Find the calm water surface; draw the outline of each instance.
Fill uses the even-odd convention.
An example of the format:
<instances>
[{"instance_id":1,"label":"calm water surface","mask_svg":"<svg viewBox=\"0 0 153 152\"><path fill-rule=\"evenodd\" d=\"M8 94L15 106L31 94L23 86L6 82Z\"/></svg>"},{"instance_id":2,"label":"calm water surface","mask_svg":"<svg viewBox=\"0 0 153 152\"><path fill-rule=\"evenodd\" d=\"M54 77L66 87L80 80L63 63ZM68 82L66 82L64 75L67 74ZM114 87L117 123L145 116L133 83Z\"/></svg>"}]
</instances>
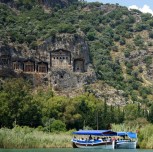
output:
<instances>
[{"instance_id":1,"label":"calm water surface","mask_svg":"<svg viewBox=\"0 0 153 152\"><path fill-rule=\"evenodd\" d=\"M81 149L65 148L58 148L60 149L56 148L50 148L52 149L48 148L50 149L0 149L0 152L153 152L153 150L144 150L140 149L142 150L138 149L133 150L129 149L128 151L128 149L124 149L116 150L117 149L113 150L109 150L95 149Z\"/></svg>"}]
</instances>

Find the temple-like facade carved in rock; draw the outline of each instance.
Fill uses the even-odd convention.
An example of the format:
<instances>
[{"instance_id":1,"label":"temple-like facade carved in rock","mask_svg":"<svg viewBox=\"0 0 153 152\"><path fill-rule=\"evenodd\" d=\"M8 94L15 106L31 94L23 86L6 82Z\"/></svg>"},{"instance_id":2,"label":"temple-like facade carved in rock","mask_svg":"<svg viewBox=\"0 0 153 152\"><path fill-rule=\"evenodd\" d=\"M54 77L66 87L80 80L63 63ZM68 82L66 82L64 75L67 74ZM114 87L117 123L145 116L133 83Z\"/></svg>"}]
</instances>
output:
<instances>
[{"instance_id":1,"label":"temple-like facade carved in rock","mask_svg":"<svg viewBox=\"0 0 153 152\"><path fill-rule=\"evenodd\" d=\"M12 47L2 45L0 48L0 76L7 76L7 70L17 75L21 74L30 78L35 82L33 83L40 84L36 81L44 82L44 81L53 86L53 88L57 90L73 88L74 87L79 87L84 84L91 83L96 79L94 71L90 63L88 46L84 39L80 36L69 35L65 34L57 36L56 38L50 38L45 41L40 45L39 45L37 50L18 50ZM35 77L37 74L37 79L36 77ZM39 80L38 76L39 74Z\"/></svg>"}]
</instances>

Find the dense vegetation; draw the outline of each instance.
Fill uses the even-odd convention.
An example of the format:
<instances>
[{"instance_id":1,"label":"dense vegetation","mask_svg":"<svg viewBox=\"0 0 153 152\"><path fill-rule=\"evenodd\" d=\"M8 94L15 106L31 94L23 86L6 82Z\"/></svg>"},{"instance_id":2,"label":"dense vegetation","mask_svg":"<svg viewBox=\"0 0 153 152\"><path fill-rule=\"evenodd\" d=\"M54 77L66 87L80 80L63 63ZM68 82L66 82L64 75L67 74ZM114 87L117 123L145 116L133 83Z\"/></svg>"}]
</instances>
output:
<instances>
[{"instance_id":1,"label":"dense vegetation","mask_svg":"<svg viewBox=\"0 0 153 152\"><path fill-rule=\"evenodd\" d=\"M153 122L153 103L150 109L150 114L143 108L138 104L129 104L124 107L114 106L108 106L105 101L97 100L94 95L88 93L72 98L61 96L57 96L48 88L45 93L41 88L36 90L38 91L32 95L31 93L32 87L26 82L22 79L16 78L18 79L13 79L8 79L2 86L0 92L0 115L1 119L0 124L1 127L6 127L11 128L16 125L25 126L36 127L43 131L50 132L60 131L64 131L72 129L78 129L86 127L89 128L97 129L97 126L102 129L106 128L110 129L112 123L121 123L125 122L128 123L132 121L137 121L137 123L141 122L141 117L144 123L148 121Z\"/></svg>"},{"instance_id":2,"label":"dense vegetation","mask_svg":"<svg viewBox=\"0 0 153 152\"><path fill-rule=\"evenodd\" d=\"M111 123L122 123L124 122L131 127L130 121L135 120L141 129L143 123L153 123L153 86L145 83L143 79L143 73L152 63L152 57L148 56L145 56L142 62L145 67L139 66L138 61L134 61L128 60L132 51L145 50L153 46L153 17L149 14L143 14L136 10L130 11L125 7L121 7L117 5L105 5L98 3L90 3L73 1L74 3L67 7L62 7L57 5L50 9L48 8L44 8L42 4L35 1L27 0L21 0L11 3L11 7L0 3L0 39L3 44L12 45L17 48L22 50L25 47L32 49L37 49L38 45L42 43L46 39L50 37L53 39L59 34L63 33L78 34L83 34L89 44L91 60L95 68L98 79L119 90L123 90L125 99L132 102L124 107L116 106L108 106L106 102L95 98L94 94L86 93L82 95L72 98L61 96L56 96L53 91L49 88L45 90L41 87L34 92L32 86L22 79L8 79L0 86L0 126L5 127L12 128L17 125L24 126L35 127L42 131L51 132L60 131L64 131L72 129L79 129L83 127L97 129L97 119L100 130L101 129L111 128ZM127 60L123 60L119 56L124 56ZM143 32L147 33L145 37Z\"/></svg>"}]
</instances>

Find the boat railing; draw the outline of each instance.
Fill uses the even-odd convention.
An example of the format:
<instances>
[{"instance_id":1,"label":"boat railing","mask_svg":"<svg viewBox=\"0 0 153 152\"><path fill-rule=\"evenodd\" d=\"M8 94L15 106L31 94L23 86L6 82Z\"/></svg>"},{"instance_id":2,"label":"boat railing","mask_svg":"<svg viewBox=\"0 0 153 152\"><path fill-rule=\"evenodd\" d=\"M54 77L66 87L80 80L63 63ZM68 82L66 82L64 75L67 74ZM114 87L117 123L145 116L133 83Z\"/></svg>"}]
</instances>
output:
<instances>
[{"instance_id":1,"label":"boat railing","mask_svg":"<svg viewBox=\"0 0 153 152\"><path fill-rule=\"evenodd\" d=\"M101 139L90 139L92 140L84 139L79 139L73 138L72 140L73 142L86 143L100 143L105 142L103 143L110 141L112 140L108 140L104 141Z\"/></svg>"},{"instance_id":2,"label":"boat railing","mask_svg":"<svg viewBox=\"0 0 153 152\"><path fill-rule=\"evenodd\" d=\"M117 142L135 142L135 140L127 139L121 139L117 140Z\"/></svg>"}]
</instances>

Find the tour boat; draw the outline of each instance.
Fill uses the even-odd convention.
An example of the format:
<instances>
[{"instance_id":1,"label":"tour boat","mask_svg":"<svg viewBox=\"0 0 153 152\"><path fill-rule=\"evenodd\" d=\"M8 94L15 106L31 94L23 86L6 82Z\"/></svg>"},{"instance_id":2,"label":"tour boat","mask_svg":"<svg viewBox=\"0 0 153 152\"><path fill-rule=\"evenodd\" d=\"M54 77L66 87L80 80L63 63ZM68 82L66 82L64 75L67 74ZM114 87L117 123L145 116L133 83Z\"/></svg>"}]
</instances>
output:
<instances>
[{"instance_id":1,"label":"tour boat","mask_svg":"<svg viewBox=\"0 0 153 152\"><path fill-rule=\"evenodd\" d=\"M80 131L73 132L73 134L78 135L82 138L78 138L74 137L71 141L72 141L72 144L73 148L93 148L110 149L114 149L115 147L115 140L112 140L111 136L116 136L117 134L118 133L108 130L78 130Z\"/></svg>"},{"instance_id":2,"label":"tour boat","mask_svg":"<svg viewBox=\"0 0 153 152\"><path fill-rule=\"evenodd\" d=\"M119 137L121 137L116 140L115 141L115 149L136 149L137 141L137 133L131 132L117 132L117 136Z\"/></svg>"}]
</instances>

